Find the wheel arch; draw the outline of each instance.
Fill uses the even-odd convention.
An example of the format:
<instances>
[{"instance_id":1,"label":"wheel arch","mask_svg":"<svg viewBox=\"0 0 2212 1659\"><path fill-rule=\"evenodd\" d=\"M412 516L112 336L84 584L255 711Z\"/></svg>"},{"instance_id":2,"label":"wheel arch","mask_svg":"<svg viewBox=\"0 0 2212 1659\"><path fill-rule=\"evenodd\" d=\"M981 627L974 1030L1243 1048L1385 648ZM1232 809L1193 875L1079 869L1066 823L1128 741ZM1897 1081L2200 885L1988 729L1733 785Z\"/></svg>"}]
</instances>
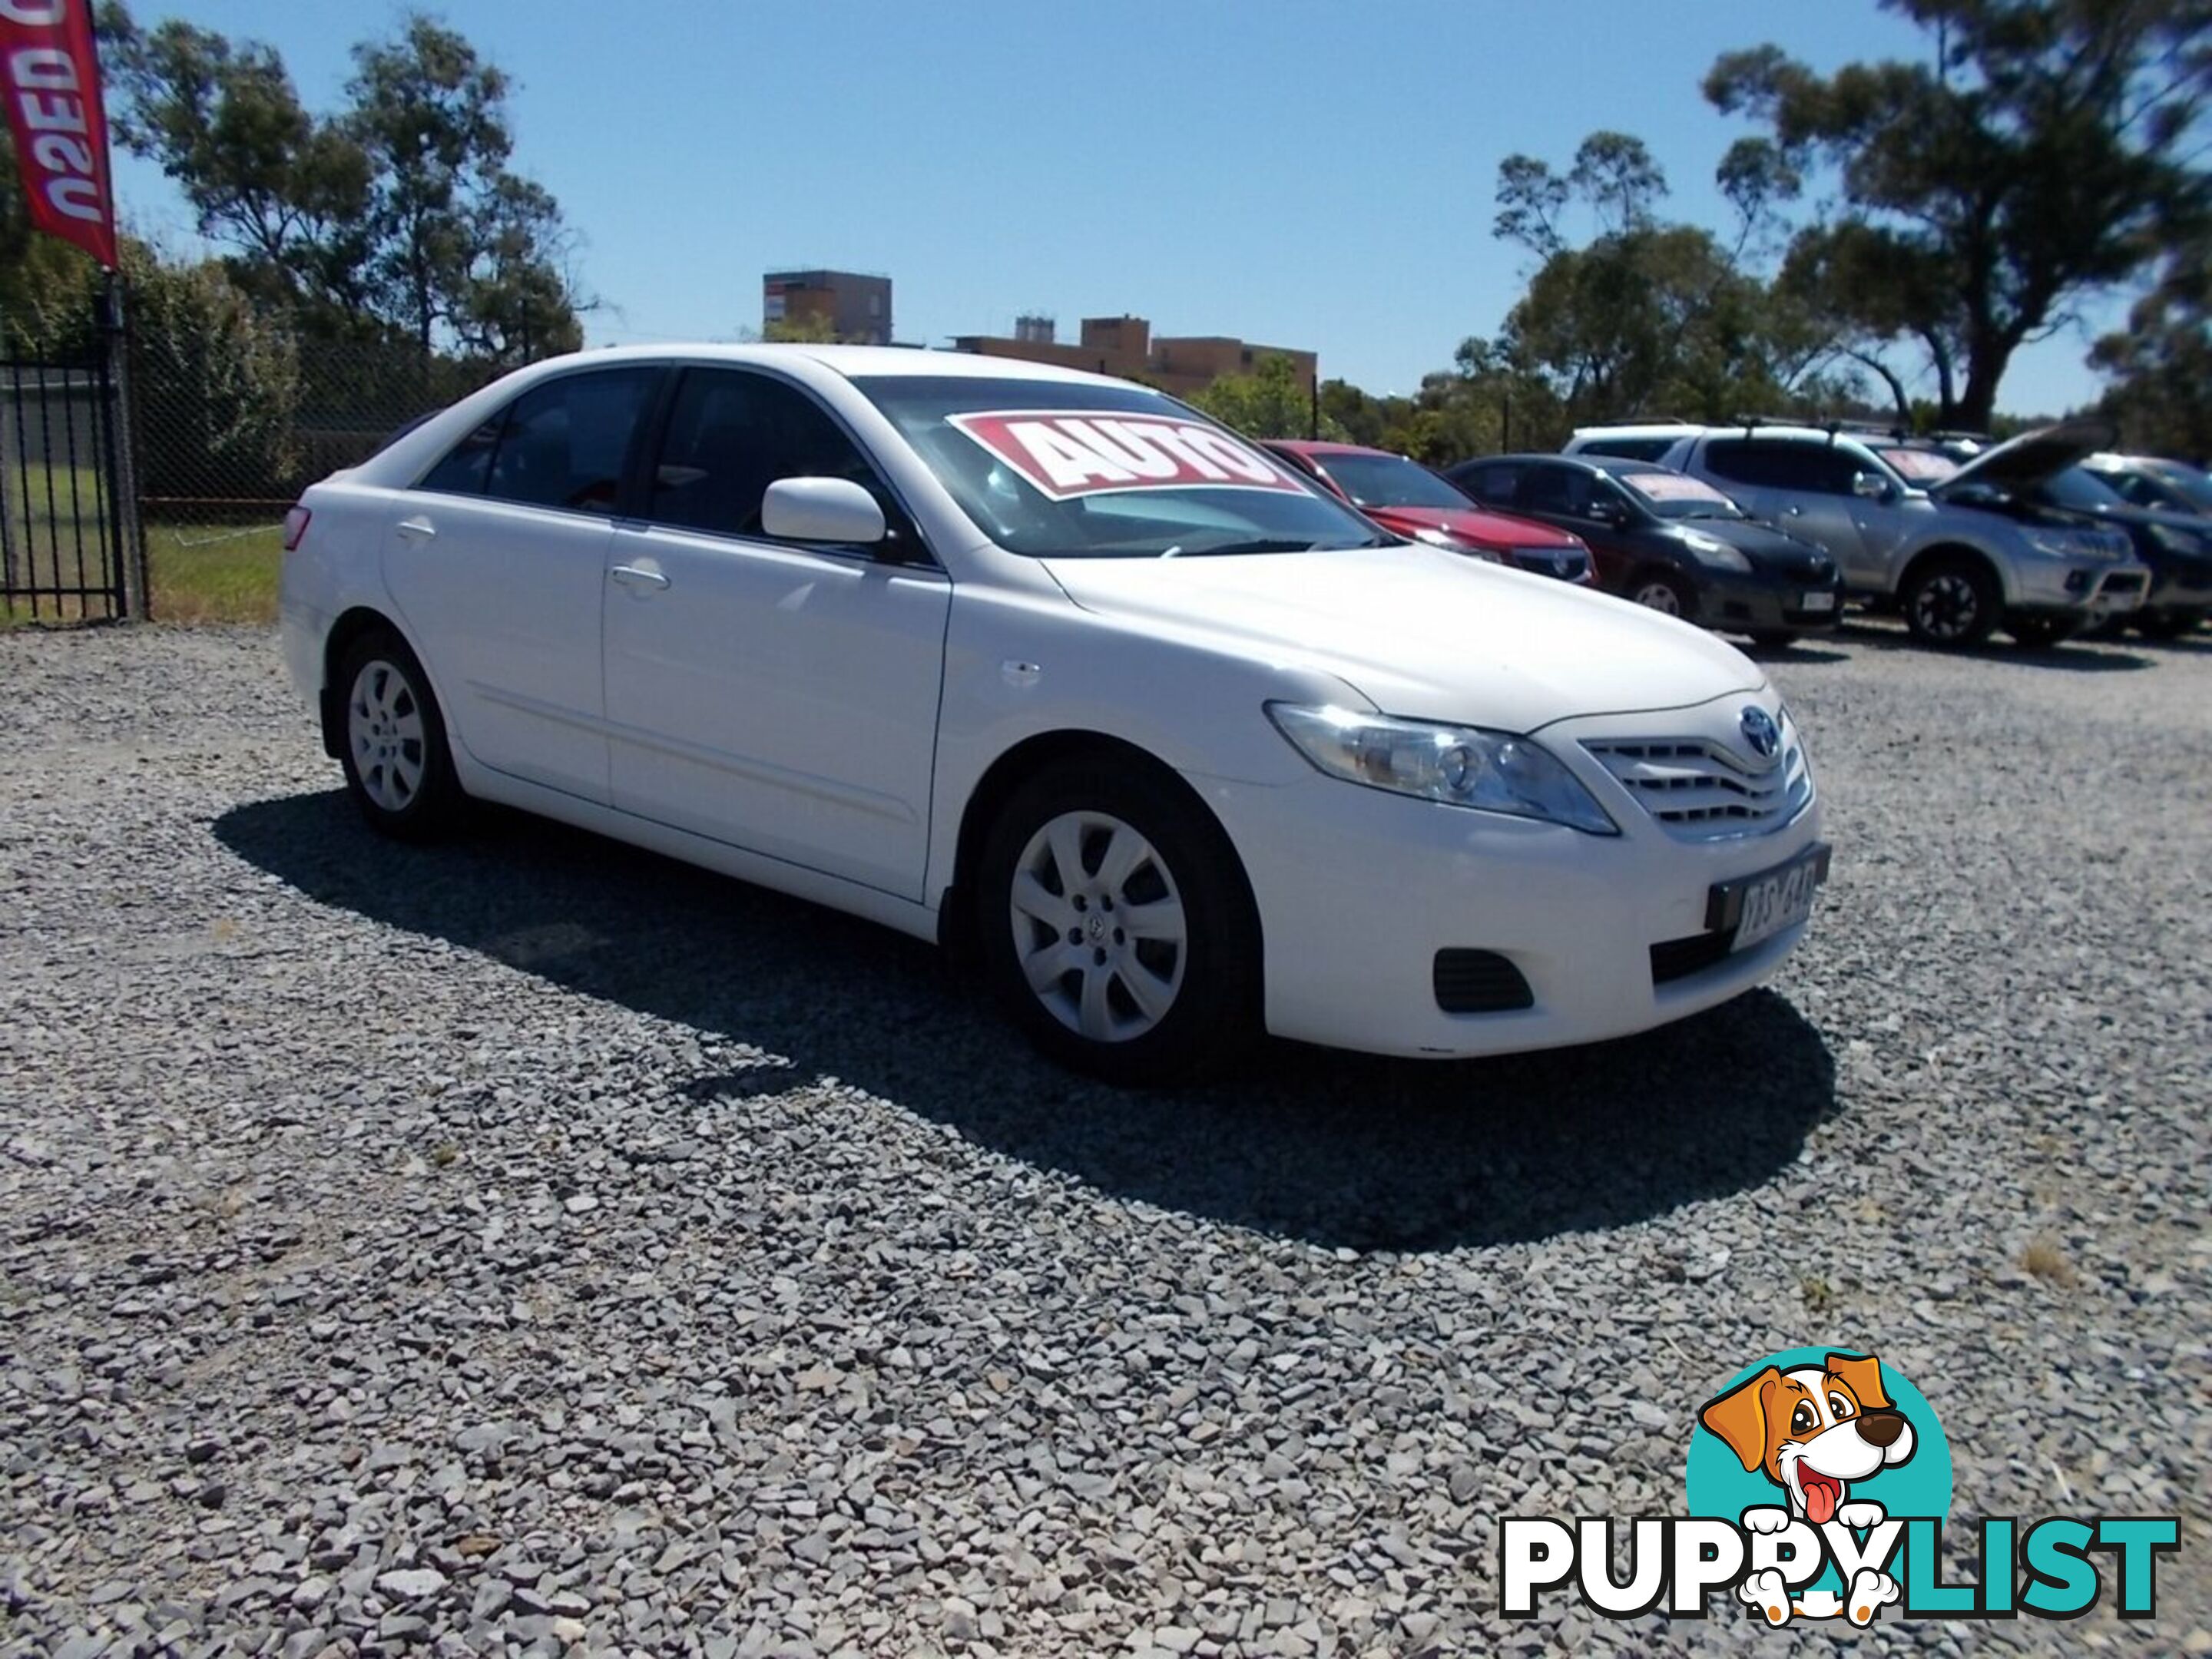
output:
<instances>
[{"instance_id":1,"label":"wheel arch","mask_svg":"<svg viewBox=\"0 0 2212 1659\"><path fill-rule=\"evenodd\" d=\"M1225 827L1200 793L1172 767L1138 744L1104 732L1089 729L1061 729L1028 736L1000 754L979 777L963 810L955 848L953 872L939 908L939 940L950 957L963 968L972 967L977 959L970 913L976 870L990 827L1017 789L1045 768L1072 758L1091 757L1108 759L1140 769L1193 805L1218 838L1256 945L1263 942L1262 921L1243 861ZM1255 961L1255 977L1264 973L1263 949Z\"/></svg>"},{"instance_id":2,"label":"wheel arch","mask_svg":"<svg viewBox=\"0 0 2212 1659\"><path fill-rule=\"evenodd\" d=\"M356 641L379 629L386 629L400 639L421 664L422 657L398 622L386 613L368 605L356 605L345 611L334 621L325 639L322 653L322 674L318 710L325 753L334 759L341 757L343 745L343 701L347 690L337 684L339 665ZM430 692L438 698L441 713L446 706L433 679ZM422 672L428 678L431 671L423 663Z\"/></svg>"},{"instance_id":3,"label":"wheel arch","mask_svg":"<svg viewBox=\"0 0 2212 1659\"><path fill-rule=\"evenodd\" d=\"M1936 563L1963 562L1979 568L1987 576L1999 597L2000 605L2010 604L2010 593L2001 563L1983 549L1965 541L1944 540L1930 544L1912 554L1899 574L1893 592L1901 597L1918 574Z\"/></svg>"}]
</instances>

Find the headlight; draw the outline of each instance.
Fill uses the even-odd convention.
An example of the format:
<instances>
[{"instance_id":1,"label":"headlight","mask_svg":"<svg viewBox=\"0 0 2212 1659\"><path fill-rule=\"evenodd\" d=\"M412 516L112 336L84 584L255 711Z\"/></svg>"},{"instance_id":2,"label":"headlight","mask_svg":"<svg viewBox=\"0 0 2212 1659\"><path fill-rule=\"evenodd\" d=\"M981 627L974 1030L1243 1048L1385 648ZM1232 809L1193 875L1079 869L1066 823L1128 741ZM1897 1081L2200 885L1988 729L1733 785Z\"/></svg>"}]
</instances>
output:
<instances>
[{"instance_id":1,"label":"headlight","mask_svg":"<svg viewBox=\"0 0 2212 1659\"><path fill-rule=\"evenodd\" d=\"M2167 525L2154 523L2148 526L2153 538L2165 550L2186 556L2203 558L2212 555L2212 538L2191 531Z\"/></svg>"},{"instance_id":2,"label":"headlight","mask_svg":"<svg viewBox=\"0 0 2212 1659\"><path fill-rule=\"evenodd\" d=\"M1495 563L1504 563L1504 556L1491 550L1455 537L1444 531L1431 527L1422 527L1415 531L1413 538L1421 544L1474 556Z\"/></svg>"},{"instance_id":3,"label":"headlight","mask_svg":"<svg viewBox=\"0 0 2212 1659\"><path fill-rule=\"evenodd\" d=\"M1739 550L1719 539L1701 532L1686 531L1680 536L1681 543L1702 564L1745 574L1752 568L1747 556Z\"/></svg>"},{"instance_id":4,"label":"headlight","mask_svg":"<svg viewBox=\"0 0 2212 1659\"><path fill-rule=\"evenodd\" d=\"M1347 781L1441 803L1551 822L1597 835L1617 835L1620 830L1581 782L1544 748L1526 737L1468 727L1404 720L1334 708L1269 702L1266 710L1279 731L1319 770Z\"/></svg>"},{"instance_id":5,"label":"headlight","mask_svg":"<svg viewBox=\"0 0 2212 1659\"><path fill-rule=\"evenodd\" d=\"M2125 556L2130 549L2124 538L2086 532L2045 532L2027 533L2026 540L2033 550L2055 558L2068 559L2087 558L2112 560Z\"/></svg>"}]
</instances>

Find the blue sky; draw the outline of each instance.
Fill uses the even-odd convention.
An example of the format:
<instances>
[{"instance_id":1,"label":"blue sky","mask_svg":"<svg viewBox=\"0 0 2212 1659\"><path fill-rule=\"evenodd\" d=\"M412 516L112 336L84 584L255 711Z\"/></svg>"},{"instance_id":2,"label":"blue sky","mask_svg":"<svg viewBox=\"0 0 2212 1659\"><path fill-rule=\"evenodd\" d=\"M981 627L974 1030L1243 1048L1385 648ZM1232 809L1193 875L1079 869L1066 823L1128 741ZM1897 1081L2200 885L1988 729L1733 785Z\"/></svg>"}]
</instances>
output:
<instances>
[{"instance_id":1,"label":"blue sky","mask_svg":"<svg viewBox=\"0 0 2212 1659\"><path fill-rule=\"evenodd\" d=\"M1388 1L1357 5L1306 0L1127 0L1121 5L825 0L641 0L628 5L453 0L435 10L516 77L517 166L554 191L583 240L580 275L606 307L586 325L593 343L728 336L761 323L759 275L768 268L818 264L891 274L898 337L939 344L954 333L1010 332L1017 313L1042 310L1071 337L1080 316L1134 312L1170 334L1226 334L1318 351L1322 370L1379 392L1412 390L1468 335L1494 332L1528 274L1525 256L1491 238L1497 162L1518 149L1564 164L1586 133L1607 126L1643 137L1668 173L1678 216L1723 224L1711 170L1741 127L1711 111L1697 88L1718 52L1771 40L1820 68L1861 57L1924 55L1920 34L1868 0L1773 5L1770 0ZM312 106L337 102L354 40L397 23L402 10L264 0L133 0L142 23L172 15L279 48ZM2020 412L2055 410L2094 394L2077 331L2018 356L2000 401ZM133 227L181 251L192 246L191 215L156 168L118 157L118 192Z\"/></svg>"}]
</instances>

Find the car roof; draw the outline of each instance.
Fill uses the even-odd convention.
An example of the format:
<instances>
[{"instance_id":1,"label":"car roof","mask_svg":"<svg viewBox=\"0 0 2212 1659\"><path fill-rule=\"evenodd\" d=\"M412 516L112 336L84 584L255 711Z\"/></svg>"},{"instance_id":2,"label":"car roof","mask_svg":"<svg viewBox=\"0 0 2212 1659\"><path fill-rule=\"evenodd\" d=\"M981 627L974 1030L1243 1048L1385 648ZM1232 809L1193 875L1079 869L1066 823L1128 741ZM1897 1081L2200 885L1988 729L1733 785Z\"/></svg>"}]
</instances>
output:
<instances>
[{"instance_id":1,"label":"car roof","mask_svg":"<svg viewBox=\"0 0 2212 1659\"><path fill-rule=\"evenodd\" d=\"M1596 424L1576 428L1571 435L1575 438L1613 436L1665 436L1700 429L1702 423L1675 417L1667 417L1644 422Z\"/></svg>"},{"instance_id":2,"label":"car roof","mask_svg":"<svg viewBox=\"0 0 2212 1659\"><path fill-rule=\"evenodd\" d=\"M736 343L702 341L595 348L541 362L538 368L555 363L579 367L625 362L722 362L735 365L768 366L799 359L810 360L845 378L892 376L1003 379L1125 386L1134 383L1085 371L1019 359L914 347L851 345L804 343Z\"/></svg>"},{"instance_id":3,"label":"car roof","mask_svg":"<svg viewBox=\"0 0 2212 1659\"><path fill-rule=\"evenodd\" d=\"M1410 459L1399 453L1370 447L1338 441L1285 439L1270 439L1263 441L1267 447L1284 452L1310 457L1338 455L1376 455L1392 459Z\"/></svg>"},{"instance_id":4,"label":"car roof","mask_svg":"<svg viewBox=\"0 0 2212 1659\"><path fill-rule=\"evenodd\" d=\"M1454 465L1453 471L1487 465L1503 464L1526 465L1537 463L1557 464L1593 471L1602 458L1581 454L1569 454L1545 452L1522 452L1477 457Z\"/></svg>"}]
</instances>

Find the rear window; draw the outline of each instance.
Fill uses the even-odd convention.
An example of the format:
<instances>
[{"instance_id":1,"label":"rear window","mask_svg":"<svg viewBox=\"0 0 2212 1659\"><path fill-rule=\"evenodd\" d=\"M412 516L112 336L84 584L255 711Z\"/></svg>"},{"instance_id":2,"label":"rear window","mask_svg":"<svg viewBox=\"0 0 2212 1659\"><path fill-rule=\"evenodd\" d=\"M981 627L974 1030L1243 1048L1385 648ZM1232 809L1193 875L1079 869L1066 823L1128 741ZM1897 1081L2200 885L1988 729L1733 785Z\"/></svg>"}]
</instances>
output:
<instances>
[{"instance_id":1,"label":"rear window","mask_svg":"<svg viewBox=\"0 0 2212 1659\"><path fill-rule=\"evenodd\" d=\"M1635 459L1656 461L1667 453L1679 440L1674 437L1601 437L1580 441L1577 453Z\"/></svg>"}]
</instances>

